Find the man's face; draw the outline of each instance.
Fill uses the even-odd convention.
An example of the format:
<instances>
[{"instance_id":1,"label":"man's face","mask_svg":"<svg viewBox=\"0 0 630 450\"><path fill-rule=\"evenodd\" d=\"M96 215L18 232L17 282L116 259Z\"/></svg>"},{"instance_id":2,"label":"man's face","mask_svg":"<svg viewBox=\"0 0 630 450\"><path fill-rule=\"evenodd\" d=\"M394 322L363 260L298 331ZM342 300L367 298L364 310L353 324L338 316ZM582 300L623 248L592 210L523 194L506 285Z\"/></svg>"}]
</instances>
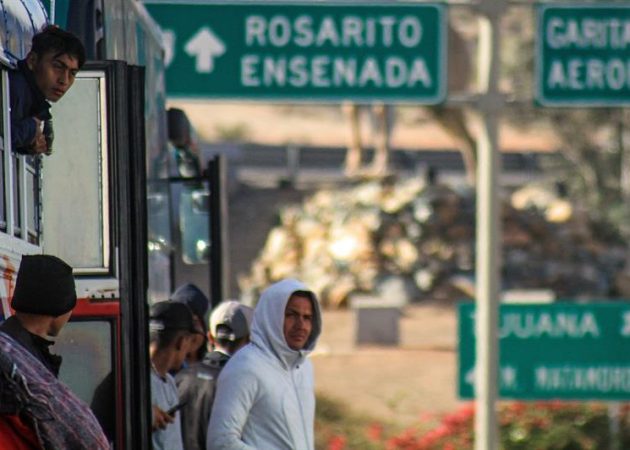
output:
<instances>
[{"instance_id":1,"label":"man's face","mask_svg":"<svg viewBox=\"0 0 630 450\"><path fill-rule=\"evenodd\" d=\"M53 52L48 52L41 55L31 52L27 58L27 64L33 73L37 85L47 100L54 102L58 101L74 83L75 77L79 69L77 59L67 54L57 55Z\"/></svg>"},{"instance_id":2,"label":"man's face","mask_svg":"<svg viewBox=\"0 0 630 450\"><path fill-rule=\"evenodd\" d=\"M303 349L311 333L313 325L313 309L311 300L307 297L299 295L292 295L289 300L285 309L285 313L283 330L285 339L289 347L294 350L299 350Z\"/></svg>"},{"instance_id":3,"label":"man's face","mask_svg":"<svg viewBox=\"0 0 630 450\"><path fill-rule=\"evenodd\" d=\"M203 331L202 323L198 316L193 315L193 324L195 331L190 338L189 348L187 356L196 353L199 349L205 342L205 335Z\"/></svg>"},{"instance_id":4,"label":"man's face","mask_svg":"<svg viewBox=\"0 0 630 450\"><path fill-rule=\"evenodd\" d=\"M194 334L190 333L182 333L177 339L176 344L174 348L174 356L172 360L172 365L168 370L179 370L182 366L185 360L187 355L191 349L191 345Z\"/></svg>"},{"instance_id":5,"label":"man's face","mask_svg":"<svg viewBox=\"0 0 630 450\"><path fill-rule=\"evenodd\" d=\"M72 310L62 315L57 317L52 321L47 334L50 336L58 336L62 328L66 325L70 318L72 314Z\"/></svg>"}]
</instances>

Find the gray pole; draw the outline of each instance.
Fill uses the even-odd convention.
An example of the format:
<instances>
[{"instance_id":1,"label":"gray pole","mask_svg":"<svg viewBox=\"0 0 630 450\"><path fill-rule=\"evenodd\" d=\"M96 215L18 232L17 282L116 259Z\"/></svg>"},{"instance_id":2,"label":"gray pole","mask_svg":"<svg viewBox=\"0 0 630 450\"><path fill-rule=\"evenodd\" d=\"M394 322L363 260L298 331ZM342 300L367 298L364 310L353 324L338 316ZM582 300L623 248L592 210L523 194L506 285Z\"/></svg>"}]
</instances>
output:
<instances>
[{"instance_id":1,"label":"gray pole","mask_svg":"<svg viewBox=\"0 0 630 450\"><path fill-rule=\"evenodd\" d=\"M476 399L475 450L496 450L498 446L498 427L496 413L496 403L498 395L498 328L499 278L501 233L499 223L500 208L498 183L500 168L498 141L498 116L503 104L503 99L498 90L499 66L499 23L504 7L502 0L482 0L478 6L479 20L479 101L477 106L483 122L478 141L477 194L476 285L476 372L475 383Z\"/></svg>"}]
</instances>

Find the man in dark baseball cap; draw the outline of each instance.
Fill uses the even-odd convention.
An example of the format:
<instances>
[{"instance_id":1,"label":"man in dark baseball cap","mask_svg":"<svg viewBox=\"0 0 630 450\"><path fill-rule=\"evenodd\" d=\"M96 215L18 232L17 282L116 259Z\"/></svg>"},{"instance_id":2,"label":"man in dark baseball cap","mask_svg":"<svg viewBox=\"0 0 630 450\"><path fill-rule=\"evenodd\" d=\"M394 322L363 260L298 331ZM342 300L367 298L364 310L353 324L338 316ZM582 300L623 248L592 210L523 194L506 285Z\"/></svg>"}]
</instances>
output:
<instances>
[{"instance_id":1,"label":"man in dark baseball cap","mask_svg":"<svg viewBox=\"0 0 630 450\"><path fill-rule=\"evenodd\" d=\"M172 301L162 301L151 306L150 311L150 332L163 335L169 332L181 331L194 332L192 313L189 307L184 304Z\"/></svg>"},{"instance_id":2,"label":"man in dark baseball cap","mask_svg":"<svg viewBox=\"0 0 630 450\"><path fill-rule=\"evenodd\" d=\"M190 338L194 332L192 312L186 304L168 300L151 305L149 326L150 334L150 347L149 351L152 368L151 375L151 389L153 417L152 422L153 426L152 441L154 450L176 450L183 449L179 408L179 397L174 378L169 372L180 369L188 351Z\"/></svg>"},{"instance_id":3,"label":"man in dark baseball cap","mask_svg":"<svg viewBox=\"0 0 630 450\"><path fill-rule=\"evenodd\" d=\"M15 311L15 315L11 316L0 326L0 330L10 336L22 345L50 370L54 375L58 375L62 358L50 352L49 347L55 343L48 338L57 336L69 319L77 300L74 280L71 267L59 258L51 255L24 255L18 271L16 284L11 305Z\"/></svg>"}]
</instances>

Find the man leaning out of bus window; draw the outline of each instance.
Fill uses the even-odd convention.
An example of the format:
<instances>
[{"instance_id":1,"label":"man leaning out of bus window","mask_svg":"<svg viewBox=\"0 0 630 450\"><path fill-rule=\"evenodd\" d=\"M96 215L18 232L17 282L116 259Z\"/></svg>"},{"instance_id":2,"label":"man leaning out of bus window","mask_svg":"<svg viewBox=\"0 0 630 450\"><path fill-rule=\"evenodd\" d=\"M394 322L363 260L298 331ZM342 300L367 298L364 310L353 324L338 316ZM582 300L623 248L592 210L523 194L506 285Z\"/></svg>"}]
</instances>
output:
<instances>
[{"instance_id":1,"label":"man leaning out of bus window","mask_svg":"<svg viewBox=\"0 0 630 450\"><path fill-rule=\"evenodd\" d=\"M52 150L52 119L49 102L56 102L63 97L73 84L77 73L84 63L86 58L84 46L78 38L73 34L53 25L49 25L33 37L31 49L25 59L19 61L17 69L10 72L11 139L12 149L18 153L31 155L50 154Z\"/></svg>"},{"instance_id":2,"label":"man leaning out of bus window","mask_svg":"<svg viewBox=\"0 0 630 450\"><path fill-rule=\"evenodd\" d=\"M151 363L151 376L152 419L153 431L152 436L153 450L183 450L183 445L181 432L180 405L178 392L174 377L168 372L180 370L190 346L190 338L195 332L192 314L187 305L169 300L157 303L151 306L149 327L150 333L150 345L149 352Z\"/></svg>"},{"instance_id":3,"label":"man leaning out of bus window","mask_svg":"<svg viewBox=\"0 0 630 450\"><path fill-rule=\"evenodd\" d=\"M49 347L54 343L51 339L58 335L67 323L77 302L72 268L59 258L49 255L26 255L21 260L11 305L16 312L0 326L0 449L38 448L103 450L110 448L107 440L89 407L64 384L57 379L62 357L50 353Z\"/></svg>"}]
</instances>

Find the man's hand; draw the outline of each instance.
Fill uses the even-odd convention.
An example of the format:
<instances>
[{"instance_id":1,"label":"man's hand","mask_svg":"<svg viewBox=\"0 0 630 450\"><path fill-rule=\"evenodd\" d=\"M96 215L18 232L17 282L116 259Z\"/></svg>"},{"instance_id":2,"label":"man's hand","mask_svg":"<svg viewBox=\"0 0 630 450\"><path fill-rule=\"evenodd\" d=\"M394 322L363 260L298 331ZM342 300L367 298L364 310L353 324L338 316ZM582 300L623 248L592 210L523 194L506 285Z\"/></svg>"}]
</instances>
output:
<instances>
[{"instance_id":1,"label":"man's hand","mask_svg":"<svg viewBox=\"0 0 630 450\"><path fill-rule=\"evenodd\" d=\"M36 155L40 154L44 154L48 152L48 149L45 137L42 130L42 121L37 118L33 118L36 123L36 133L34 138L31 144L31 154Z\"/></svg>"},{"instance_id":2,"label":"man's hand","mask_svg":"<svg viewBox=\"0 0 630 450\"><path fill-rule=\"evenodd\" d=\"M168 424L173 423L174 418L168 414L156 405L152 405L153 413L153 419L152 430L155 431L159 429L165 429Z\"/></svg>"}]
</instances>

